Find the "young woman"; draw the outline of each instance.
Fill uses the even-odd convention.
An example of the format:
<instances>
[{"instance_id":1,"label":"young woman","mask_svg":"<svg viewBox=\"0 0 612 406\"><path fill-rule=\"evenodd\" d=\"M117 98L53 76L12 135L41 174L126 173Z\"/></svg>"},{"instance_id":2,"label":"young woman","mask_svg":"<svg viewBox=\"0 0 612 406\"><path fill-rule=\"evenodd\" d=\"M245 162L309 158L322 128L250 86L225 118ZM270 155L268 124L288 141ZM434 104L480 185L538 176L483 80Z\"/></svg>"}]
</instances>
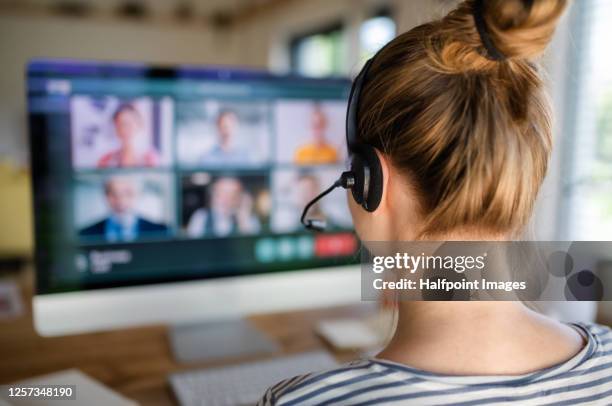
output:
<instances>
[{"instance_id":1,"label":"young woman","mask_svg":"<svg viewBox=\"0 0 612 406\"><path fill-rule=\"evenodd\" d=\"M155 167L159 165L159 156L157 151L149 143L151 142L146 138L147 134L143 132L144 128L143 118L139 110L132 104L127 103L119 105L112 118L114 127L120 146L115 150L104 154L98 161L98 168L115 168L136 167L140 166L145 167Z\"/></svg>"},{"instance_id":2,"label":"young woman","mask_svg":"<svg viewBox=\"0 0 612 406\"><path fill-rule=\"evenodd\" d=\"M368 213L349 196L349 204L357 233L363 241L436 240L513 240L530 218L536 196L546 172L551 150L551 114L538 66L533 60L543 52L566 5L566 0L467 0L442 19L415 28L397 37L376 55L365 78L359 105L358 140L375 147L383 168L383 196L377 210ZM374 358L358 361L329 371L300 376L282 382L267 390L260 405L425 405L458 404L463 405L502 404L541 405L612 404L612 334L608 328L587 324L563 324L532 311L519 302L399 302L397 330L387 347Z\"/></svg>"}]
</instances>

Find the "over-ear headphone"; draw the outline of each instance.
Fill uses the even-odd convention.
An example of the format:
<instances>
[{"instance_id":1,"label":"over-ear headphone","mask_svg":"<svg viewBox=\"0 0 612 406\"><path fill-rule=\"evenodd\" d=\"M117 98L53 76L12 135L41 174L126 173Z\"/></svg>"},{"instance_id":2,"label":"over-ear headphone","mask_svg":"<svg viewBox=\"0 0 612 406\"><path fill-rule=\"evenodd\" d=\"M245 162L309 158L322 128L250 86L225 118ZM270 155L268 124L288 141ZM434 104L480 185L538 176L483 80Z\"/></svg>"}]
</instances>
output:
<instances>
[{"instance_id":1,"label":"over-ear headphone","mask_svg":"<svg viewBox=\"0 0 612 406\"><path fill-rule=\"evenodd\" d=\"M372 212L376 210L380 203L382 195L382 187L383 183L381 166L380 161L374 147L359 141L358 136L358 128L359 106L361 96L364 83L374 58L368 60L354 81L350 92L347 110L346 127L346 137L350 163L350 172L354 179L353 184L349 187L356 202L362 206L367 211Z\"/></svg>"},{"instance_id":2,"label":"over-ear headphone","mask_svg":"<svg viewBox=\"0 0 612 406\"><path fill-rule=\"evenodd\" d=\"M378 207L382 198L383 186L383 177L381 164L375 148L359 141L358 136L358 119L360 98L364 83L375 56L368 60L353 82L349 96L346 119L346 140L350 163L349 170L342 173L341 177L331 186L316 197L306 205L301 217L302 224L308 229L320 231L324 230L326 225L324 220L306 219L307 212L316 202L336 188L341 187L345 189L350 189L355 202L369 212L375 211Z\"/></svg>"}]
</instances>

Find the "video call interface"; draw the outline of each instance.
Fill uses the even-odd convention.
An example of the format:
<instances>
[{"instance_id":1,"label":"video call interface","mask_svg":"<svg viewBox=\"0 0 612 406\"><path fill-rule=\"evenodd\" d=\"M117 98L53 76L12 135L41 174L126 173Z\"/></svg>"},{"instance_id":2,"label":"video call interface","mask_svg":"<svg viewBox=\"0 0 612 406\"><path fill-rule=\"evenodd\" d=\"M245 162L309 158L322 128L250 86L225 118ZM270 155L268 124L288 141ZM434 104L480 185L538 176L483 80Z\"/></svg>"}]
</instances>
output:
<instances>
[{"instance_id":1,"label":"video call interface","mask_svg":"<svg viewBox=\"0 0 612 406\"><path fill-rule=\"evenodd\" d=\"M327 221L327 233L314 233L304 230L299 220L305 204L335 181L346 165L345 128L346 100L351 84L346 80L319 80L224 69L162 69L136 65L100 64L51 61L32 62L28 69L28 86L39 293L131 285L343 265L354 260L357 246L346 201L346 192L339 189L311 209L310 217Z\"/></svg>"}]
</instances>

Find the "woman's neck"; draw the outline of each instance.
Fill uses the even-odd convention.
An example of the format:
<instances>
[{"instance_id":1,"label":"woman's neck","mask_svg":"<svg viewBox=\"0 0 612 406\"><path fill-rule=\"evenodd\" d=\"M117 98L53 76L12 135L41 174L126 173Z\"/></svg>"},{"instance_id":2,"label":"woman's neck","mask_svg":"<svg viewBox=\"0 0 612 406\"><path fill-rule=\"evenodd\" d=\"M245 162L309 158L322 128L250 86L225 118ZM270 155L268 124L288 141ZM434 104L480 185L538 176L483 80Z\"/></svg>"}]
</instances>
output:
<instances>
[{"instance_id":1,"label":"woman's neck","mask_svg":"<svg viewBox=\"0 0 612 406\"><path fill-rule=\"evenodd\" d=\"M580 335L570 327L547 318L529 309L520 302L401 302L398 308L398 323L396 331L388 346L377 357L409 365L416 368L437 373L456 375L517 375L545 368L565 361L580 351L584 344Z\"/></svg>"}]
</instances>

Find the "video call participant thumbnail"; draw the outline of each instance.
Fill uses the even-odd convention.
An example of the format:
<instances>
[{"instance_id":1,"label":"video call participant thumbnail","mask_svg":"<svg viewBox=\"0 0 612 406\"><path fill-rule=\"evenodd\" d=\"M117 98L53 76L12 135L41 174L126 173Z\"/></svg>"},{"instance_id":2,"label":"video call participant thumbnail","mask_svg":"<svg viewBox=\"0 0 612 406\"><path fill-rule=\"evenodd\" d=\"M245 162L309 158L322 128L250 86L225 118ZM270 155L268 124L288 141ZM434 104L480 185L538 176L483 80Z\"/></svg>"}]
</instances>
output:
<instances>
[{"instance_id":1,"label":"video call participant thumbnail","mask_svg":"<svg viewBox=\"0 0 612 406\"><path fill-rule=\"evenodd\" d=\"M261 185L265 177L256 177L259 185L256 190L248 190L244 183L250 181L246 179L242 180L233 176L222 176L212 180L209 185L185 191L186 195L183 199L184 204L194 200L199 200L198 204L188 217L185 229L188 236L195 238L208 236L221 237L226 237L234 235L253 235L260 232L269 215L269 192ZM185 206L183 210L190 210Z\"/></svg>"},{"instance_id":2,"label":"video call participant thumbnail","mask_svg":"<svg viewBox=\"0 0 612 406\"><path fill-rule=\"evenodd\" d=\"M203 165L232 165L249 163L251 159L246 147L237 143L237 133L240 123L238 115L233 110L225 109L219 112L215 121L215 126L216 140L212 147L203 155L201 160Z\"/></svg>"},{"instance_id":3,"label":"video call participant thumbnail","mask_svg":"<svg viewBox=\"0 0 612 406\"><path fill-rule=\"evenodd\" d=\"M139 148L142 143L141 139L147 136L143 131L144 128L142 115L135 106L129 103L125 103L118 106L112 117L115 132L120 144L119 148L103 155L99 160L97 166L101 168L114 167L156 167L159 163L159 157L158 153L152 145L146 145L145 149Z\"/></svg>"},{"instance_id":4,"label":"video call participant thumbnail","mask_svg":"<svg viewBox=\"0 0 612 406\"><path fill-rule=\"evenodd\" d=\"M181 168L228 168L247 167L251 168L264 165L270 161L270 139L271 135L270 108L268 104L262 101L235 101L208 99L204 101L180 101L176 103L176 155Z\"/></svg>"},{"instance_id":5,"label":"video call participant thumbnail","mask_svg":"<svg viewBox=\"0 0 612 406\"><path fill-rule=\"evenodd\" d=\"M310 139L307 144L302 145L295 151L294 162L301 165L318 164L334 164L339 162L339 155L336 147L328 142L327 135L329 128L328 116L319 104L314 104L312 110L310 118Z\"/></svg>"},{"instance_id":6,"label":"video call participant thumbnail","mask_svg":"<svg viewBox=\"0 0 612 406\"><path fill-rule=\"evenodd\" d=\"M340 165L346 156L345 128L346 100L307 100L281 99L273 104L272 116L275 138L275 162L281 164L305 166L330 165Z\"/></svg>"},{"instance_id":7,"label":"video call participant thumbnail","mask_svg":"<svg viewBox=\"0 0 612 406\"><path fill-rule=\"evenodd\" d=\"M80 230L79 235L82 237L99 237L109 242L128 241L133 241L145 236L160 236L167 235L169 231L168 227L163 224L156 223L145 218L138 214L136 208L139 197L139 189L137 184L132 178L126 177L115 176L107 179L104 183L104 194L108 208L108 213L106 217Z\"/></svg>"},{"instance_id":8,"label":"video call participant thumbnail","mask_svg":"<svg viewBox=\"0 0 612 406\"><path fill-rule=\"evenodd\" d=\"M174 102L168 96L157 99L142 97L124 100L112 95L95 96L87 95L76 95L70 98L71 154L73 167L78 170L85 169L128 168L146 168L166 166L170 165L172 160L172 134L174 111Z\"/></svg>"}]
</instances>

